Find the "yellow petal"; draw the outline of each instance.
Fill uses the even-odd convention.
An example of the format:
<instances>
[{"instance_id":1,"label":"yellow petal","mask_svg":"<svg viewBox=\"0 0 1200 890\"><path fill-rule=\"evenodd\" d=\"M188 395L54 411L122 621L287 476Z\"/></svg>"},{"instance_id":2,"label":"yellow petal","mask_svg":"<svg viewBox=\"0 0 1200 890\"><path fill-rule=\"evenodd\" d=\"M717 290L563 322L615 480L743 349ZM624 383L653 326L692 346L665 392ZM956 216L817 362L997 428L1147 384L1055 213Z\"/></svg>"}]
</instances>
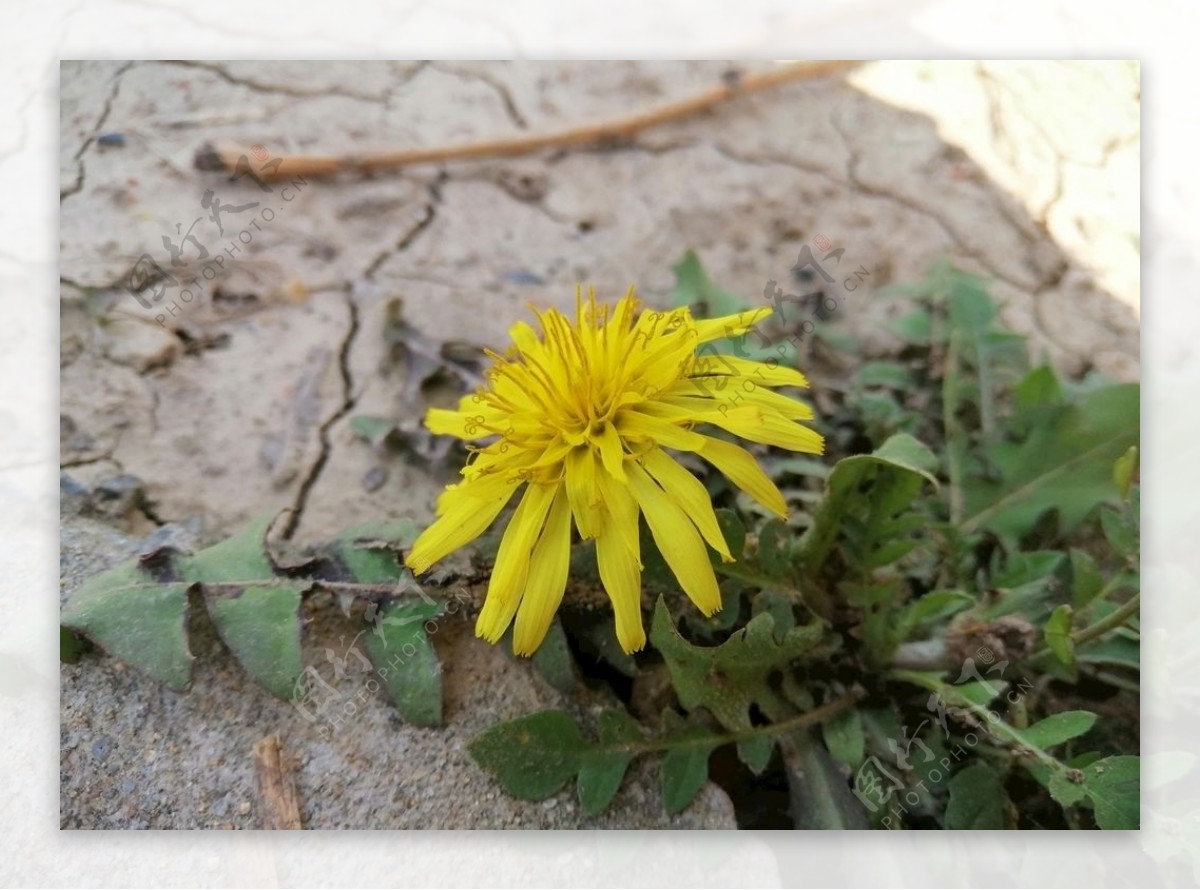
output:
<instances>
[{"instance_id":1,"label":"yellow petal","mask_svg":"<svg viewBox=\"0 0 1200 890\"><path fill-rule=\"evenodd\" d=\"M743 419L749 415L736 419L731 418L724 428L749 440L804 453L822 454L824 450L824 437L812 429L787 419L777 414L766 411L757 411L758 417L747 422Z\"/></svg>"},{"instance_id":2,"label":"yellow petal","mask_svg":"<svg viewBox=\"0 0 1200 890\"><path fill-rule=\"evenodd\" d=\"M641 569L639 527L639 508L627 484L621 484L606 474L599 474L597 481L600 491L605 513L605 530L615 530L624 543L627 550L633 554L639 569Z\"/></svg>"},{"instance_id":3,"label":"yellow petal","mask_svg":"<svg viewBox=\"0 0 1200 890\"><path fill-rule=\"evenodd\" d=\"M533 456L529 453L520 453L513 457L502 456L489 466L483 466L484 461L480 460L465 468L463 472L469 474L461 483L447 486L439 496L436 505L436 513L439 518L456 504L462 501L474 502L477 506L482 502L489 502L503 495L506 503L514 488L527 478L520 471L521 466L530 462Z\"/></svg>"},{"instance_id":4,"label":"yellow petal","mask_svg":"<svg viewBox=\"0 0 1200 890\"><path fill-rule=\"evenodd\" d=\"M627 468L631 489L642 511L645 515L655 543L685 592L707 617L720 610L722 604L718 585L703 540L688 517L645 472L636 462L631 462Z\"/></svg>"},{"instance_id":5,"label":"yellow petal","mask_svg":"<svg viewBox=\"0 0 1200 890\"><path fill-rule=\"evenodd\" d=\"M660 449L653 449L640 459L643 466L697 527L708 544L721 555L724 562L734 561L716 518L709 493L698 479Z\"/></svg>"},{"instance_id":6,"label":"yellow petal","mask_svg":"<svg viewBox=\"0 0 1200 890\"><path fill-rule=\"evenodd\" d=\"M777 412L754 405L742 405L730 408L728 402L712 402L706 407L686 407L672 403L686 401L698 403L705 400L674 398L667 401L660 401L644 409L664 418L690 418L695 422L710 423L748 440L801 452L821 454L824 449L824 438L816 431L785 418Z\"/></svg>"},{"instance_id":7,"label":"yellow petal","mask_svg":"<svg viewBox=\"0 0 1200 890\"><path fill-rule=\"evenodd\" d=\"M699 339L697 343L703 343L739 335L744 333L763 321L772 314L772 309L763 307L713 319L696 321L695 326Z\"/></svg>"},{"instance_id":8,"label":"yellow petal","mask_svg":"<svg viewBox=\"0 0 1200 890\"><path fill-rule=\"evenodd\" d=\"M659 417L654 417L639 411L623 410L617 416L617 427L621 435L651 441L667 447L685 451L696 450L704 445L702 436ZM655 405L646 405L648 411Z\"/></svg>"},{"instance_id":9,"label":"yellow petal","mask_svg":"<svg viewBox=\"0 0 1200 890\"><path fill-rule=\"evenodd\" d=\"M801 372L778 362L758 362L730 355L715 353L699 353L691 376L725 376L746 378L760 385L777 387L781 386L808 387L808 380Z\"/></svg>"},{"instance_id":10,"label":"yellow petal","mask_svg":"<svg viewBox=\"0 0 1200 890\"><path fill-rule=\"evenodd\" d=\"M494 644L503 635L516 611L527 576L531 551L540 533L557 487L532 483L526 490L503 535L489 583L486 600L476 623L476 635Z\"/></svg>"},{"instance_id":11,"label":"yellow petal","mask_svg":"<svg viewBox=\"0 0 1200 890\"><path fill-rule=\"evenodd\" d=\"M601 515L598 509L599 495L596 483L597 469L595 456L589 447L585 445L574 448L567 454L565 464L565 477L566 491L579 533L585 539L594 538L602 528Z\"/></svg>"},{"instance_id":12,"label":"yellow petal","mask_svg":"<svg viewBox=\"0 0 1200 890\"><path fill-rule=\"evenodd\" d=\"M704 446L699 452L700 456L712 464L735 485L748 494L761 505L783 518L787 519L787 506L784 497L749 452L735 444L711 437L707 437Z\"/></svg>"},{"instance_id":13,"label":"yellow petal","mask_svg":"<svg viewBox=\"0 0 1200 890\"><path fill-rule=\"evenodd\" d=\"M509 330L510 336L518 350L525 355L537 354L543 349L543 345L535 330L528 323L521 321L513 325Z\"/></svg>"},{"instance_id":14,"label":"yellow petal","mask_svg":"<svg viewBox=\"0 0 1200 890\"><path fill-rule=\"evenodd\" d=\"M443 494L442 502L446 506L439 518L424 530L406 556L405 563L415 574L422 574L434 563L478 537L494 520L509 500L519 484L519 480L504 481L497 495L489 500L466 496L452 488Z\"/></svg>"},{"instance_id":15,"label":"yellow petal","mask_svg":"<svg viewBox=\"0 0 1200 890\"><path fill-rule=\"evenodd\" d=\"M597 562L602 583L611 601L614 612L617 637L624 651L630 653L641 650L646 642L641 609L641 575L637 556L629 550L622 538L620 531L612 523L598 536L596 544Z\"/></svg>"},{"instance_id":16,"label":"yellow petal","mask_svg":"<svg viewBox=\"0 0 1200 890\"><path fill-rule=\"evenodd\" d=\"M527 581L516 618L513 642L514 652L519 655L531 656L544 639L564 594L568 574L570 550L570 505L564 488L560 487L556 494L540 538L532 553Z\"/></svg>"},{"instance_id":17,"label":"yellow petal","mask_svg":"<svg viewBox=\"0 0 1200 890\"><path fill-rule=\"evenodd\" d=\"M458 411L436 408L430 408L425 415L425 426L436 435L449 435L466 440L472 440L494 435L496 431L492 427L494 420L482 413L470 414Z\"/></svg>"},{"instance_id":18,"label":"yellow petal","mask_svg":"<svg viewBox=\"0 0 1200 890\"><path fill-rule=\"evenodd\" d=\"M597 442L600 454L605 469L615 478L624 483L625 477L623 466L624 451L622 442L615 426L607 422Z\"/></svg>"},{"instance_id":19,"label":"yellow petal","mask_svg":"<svg viewBox=\"0 0 1200 890\"><path fill-rule=\"evenodd\" d=\"M678 382L662 396L661 403L682 407L693 413L697 420L701 419L700 415L716 412L723 415L730 410L740 407L757 407L777 414L786 419L799 420L811 420L814 416L812 407L804 402L741 378L689 378ZM720 388L721 380L730 381L726 387ZM706 422L717 422L705 417Z\"/></svg>"},{"instance_id":20,"label":"yellow petal","mask_svg":"<svg viewBox=\"0 0 1200 890\"><path fill-rule=\"evenodd\" d=\"M529 561L527 554L525 559L514 567L516 572L514 577L517 588L516 593L506 599L491 596L490 589L476 622L475 629L476 636L492 644L497 643L510 625L522 599L522 593L528 577Z\"/></svg>"}]
</instances>

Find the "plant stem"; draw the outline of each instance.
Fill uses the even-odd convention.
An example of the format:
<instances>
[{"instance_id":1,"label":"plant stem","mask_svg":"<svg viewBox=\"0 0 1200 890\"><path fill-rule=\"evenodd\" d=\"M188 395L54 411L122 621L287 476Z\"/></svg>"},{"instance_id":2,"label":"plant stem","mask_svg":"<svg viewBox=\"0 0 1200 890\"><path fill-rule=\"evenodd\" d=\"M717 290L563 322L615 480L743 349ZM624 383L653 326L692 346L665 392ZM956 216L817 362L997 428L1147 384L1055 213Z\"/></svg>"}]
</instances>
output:
<instances>
[{"instance_id":1,"label":"plant stem","mask_svg":"<svg viewBox=\"0 0 1200 890\"><path fill-rule=\"evenodd\" d=\"M1139 591L1117 609L1104 618L1078 631L1071 634L1071 640L1074 645L1078 646L1097 638L1111 630L1121 627L1131 617L1138 612L1140 604L1140 593Z\"/></svg>"},{"instance_id":2,"label":"plant stem","mask_svg":"<svg viewBox=\"0 0 1200 890\"><path fill-rule=\"evenodd\" d=\"M863 690L856 688L843 695L807 712L770 724L736 732L682 739L667 737L646 740L613 747L614 750L622 750L632 753L645 753L695 745L717 745L742 742L761 737L768 737L788 733L818 725L834 715L853 706L866 695Z\"/></svg>"},{"instance_id":3,"label":"plant stem","mask_svg":"<svg viewBox=\"0 0 1200 890\"><path fill-rule=\"evenodd\" d=\"M952 524L956 526L961 524L964 510L962 482L963 474L963 450L960 435L961 431L956 418L958 377L958 343L956 337L952 332L945 357L942 392L943 433L946 443L949 511Z\"/></svg>"},{"instance_id":4,"label":"plant stem","mask_svg":"<svg viewBox=\"0 0 1200 890\"><path fill-rule=\"evenodd\" d=\"M954 687L931 675L916 671L896 670L888 673L892 678L917 685L935 694L942 701L967 710L977 719L982 727L998 741L1015 750L1018 755L1030 755L1053 770L1063 769L1062 762L1026 738L1019 729L1014 728L1001 719L993 719L991 710L985 705L978 704L957 692Z\"/></svg>"},{"instance_id":5,"label":"plant stem","mask_svg":"<svg viewBox=\"0 0 1200 890\"><path fill-rule=\"evenodd\" d=\"M337 593L348 593L360 598L370 600L380 600L403 597L422 599L458 599L461 591L469 588L471 582L466 579L455 579L458 583L454 585L439 585L426 582L419 589L412 586L403 586L399 583L377 584L332 581L301 577L271 577L273 578L219 582L205 582L182 578L177 581L147 582L123 586L122 589L131 591L158 590L169 584L197 585L218 595L236 595L248 588L279 587L291 588L300 587L307 593L322 590Z\"/></svg>"}]
</instances>

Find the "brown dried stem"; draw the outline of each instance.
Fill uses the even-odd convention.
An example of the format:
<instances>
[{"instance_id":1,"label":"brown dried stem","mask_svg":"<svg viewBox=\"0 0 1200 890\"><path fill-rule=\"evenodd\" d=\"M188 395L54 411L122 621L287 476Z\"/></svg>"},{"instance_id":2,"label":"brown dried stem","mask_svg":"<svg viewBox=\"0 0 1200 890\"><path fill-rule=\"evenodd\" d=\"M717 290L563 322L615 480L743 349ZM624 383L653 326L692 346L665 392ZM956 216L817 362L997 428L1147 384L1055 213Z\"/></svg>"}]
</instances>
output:
<instances>
[{"instance_id":1,"label":"brown dried stem","mask_svg":"<svg viewBox=\"0 0 1200 890\"><path fill-rule=\"evenodd\" d=\"M791 82L818 78L841 72L857 64L855 60L821 60L791 63L769 71L731 75L715 86L698 94L630 115L549 133L483 140L455 145L341 156L285 155L272 158L272 163L257 173L262 179L320 176L344 172L370 173L416 165L471 159L521 156L547 149L621 142L646 129L703 112L730 100ZM236 173L240 159L247 157L245 149L234 146L217 147L207 144L197 152L194 163L197 169Z\"/></svg>"}]
</instances>

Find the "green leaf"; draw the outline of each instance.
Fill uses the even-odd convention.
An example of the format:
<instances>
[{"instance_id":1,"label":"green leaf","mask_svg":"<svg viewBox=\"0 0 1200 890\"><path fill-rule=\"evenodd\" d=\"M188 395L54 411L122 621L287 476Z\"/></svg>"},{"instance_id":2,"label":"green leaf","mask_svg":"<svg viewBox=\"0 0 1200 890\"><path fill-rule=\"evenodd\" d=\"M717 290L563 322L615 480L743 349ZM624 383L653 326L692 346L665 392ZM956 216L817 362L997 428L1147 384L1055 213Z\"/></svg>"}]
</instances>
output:
<instances>
[{"instance_id":1,"label":"green leaf","mask_svg":"<svg viewBox=\"0 0 1200 890\"><path fill-rule=\"evenodd\" d=\"M978 681L956 684L949 688L950 694L943 690L943 696L950 702L960 705L984 706L1000 695L1009 685L1007 681L995 680L993 681Z\"/></svg>"},{"instance_id":2,"label":"green leaf","mask_svg":"<svg viewBox=\"0 0 1200 890\"><path fill-rule=\"evenodd\" d=\"M966 334L971 339L978 339L988 333L996 311L995 304L988 294L983 281L976 276L954 269L945 270L947 287L946 294L950 327Z\"/></svg>"},{"instance_id":3,"label":"green leaf","mask_svg":"<svg viewBox=\"0 0 1200 890\"><path fill-rule=\"evenodd\" d=\"M723 726L733 730L746 730L752 727L750 711L755 704L770 718L788 709L770 682L772 674L796 659L814 652L823 642L824 628L819 621L790 630L780 642L774 635L774 619L768 612L757 615L744 628L733 633L727 641L717 647L697 647L686 641L675 629L664 601L660 598L655 609L650 640L665 660L679 701L685 709L707 708Z\"/></svg>"},{"instance_id":4,"label":"green leaf","mask_svg":"<svg viewBox=\"0 0 1200 890\"><path fill-rule=\"evenodd\" d=\"M957 772L949 783L949 798L944 817L945 828L949 830L980 830L1001 829L1005 828L1004 807L1007 797L1000 779L987 764L975 763Z\"/></svg>"},{"instance_id":5,"label":"green leaf","mask_svg":"<svg viewBox=\"0 0 1200 890\"><path fill-rule=\"evenodd\" d=\"M1002 569L993 572L991 582L993 586L1001 588L1014 588L1036 583L1047 584L1051 578L1065 580L1065 553L1055 550L1027 551L1010 553Z\"/></svg>"},{"instance_id":6,"label":"green leaf","mask_svg":"<svg viewBox=\"0 0 1200 890\"><path fill-rule=\"evenodd\" d=\"M409 547L417 537L417 530L412 520L406 518L393 521L368 523L356 526L341 533L338 537L338 553L356 582L367 584L385 584L403 581L413 588L419 588L419 584L401 567L398 557L400 551Z\"/></svg>"},{"instance_id":7,"label":"green leaf","mask_svg":"<svg viewBox=\"0 0 1200 890\"><path fill-rule=\"evenodd\" d=\"M1043 365L1030 371L1013 389L1013 397L1018 409L1032 409L1040 406L1057 404L1062 401L1063 394L1062 387L1053 368L1048 365Z\"/></svg>"},{"instance_id":8,"label":"green leaf","mask_svg":"<svg viewBox=\"0 0 1200 890\"><path fill-rule=\"evenodd\" d=\"M396 422L385 418L363 415L351 416L349 424L351 432L367 441L373 446L378 446L387 441L390 436L396 431Z\"/></svg>"},{"instance_id":9,"label":"green leaf","mask_svg":"<svg viewBox=\"0 0 1200 890\"><path fill-rule=\"evenodd\" d=\"M1059 713L1046 718L1021 731L1024 738L1035 746L1045 750L1085 734L1096 723L1097 715L1091 712L1077 710Z\"/></svg>"},{"instance_id":10,"label":"green leaf","mask_svg":"<svg viewBox=\"0 0 1200 890\"><path fill-rule=\"evenodd\" d=\"M543 642L536 651L531 660L534 667L554 688L562 692L569 693L574 689L576 681L574 669L574 660L571 654L565 633L560 622L556 617Z\"/></svg>"},{"instance_id":11,"label":"green leaf","mask_svg":"<svg viewBox=\"0 0 1200 890\"><path fill-rule=\"evenodd\" d=\"M974 617L987 621L1001 616L1019 612L1033 622L1041 622L1046 614L1048 598L1060 599L1062 590L1069 584L1069 564L1063 551L1033 551L1010 553L1003 569L993 571L991 585L999 591L1000 595L978 607Z\"/></svg>"},{"instance_id":12,"label":"green leaf","mask_svg":"<svg viewBox=\"0 0 1200 890\"><path fill-rule=\"evenodd\" d=\"M1087 798L1092 802L1097 826L1105 830L1136 830L1140 824L1140 759L1133 755L1118 755L1097 760L1080 769L1066 769L1051 776L1049 786L1052 797L1066 808Z\"/></svg>"},{"instance_id":13,"label":"green leaf","mask_svg":"<svg viewBox=\"0 0 1200 890\"><path fill-rule=\"evenodd\" d=\"M1024 439L1015 443L998 438L985 448L986 456L995 473L991 476L970 476L964 485L968 519L961 526L965 534L990 529L1006 542L1014 542L1031 530L1045 511L1058 509L1062 532L1070 532L1099 504L1117 504L1120 496L1112 481L1111 468L1114 461L1139 439L1140 391L1137 384L1122 384L1089 391L1074 402L1059 408L1032 429Z\"/></svg>"},{"instance_id":14,"label":"green leaf","mask_svg":"<svg viewBox=\"0 0 1200 890\"><path fill-rule=\"evenodd\" d=\"M898 638L902 640L923 626L945 620L963 609L975 604L975 598L965 592L954 590L935 590L927 593L905 606L896 621L899 628Z\"/></svg>"},{"instance_id":15,"label":"green leaf","mask_svg":"<svg viewBox=\"0 0 1200 890\"><path fill-rule=\"evenodd\" d=\"M419 601L391 602L378 610L373 617L373 630L366 635L365 647L396 708L404 719L417 726L437 726L442 724L442 699L441 664L431 642L425 624L441 615L444 604Z\"/></svg>"},{"instance_id":16,"label":"green leaf","mask_svg":"<svg viewBox=\"0 0 1200 890\"><path fill-rule=\"evenodd\" d=\"M508 792L523 799L539 800L558 792L572 776L577 776L577 791L582 809L590 815L600 812L611 803L633 758L646 750L667 750L661 766L663 801L669 813L678 813L687 807L707 779L707 761L713 749L729 739L716 735L706 726L681 720L668 712L662 738L647 741L640 726L622 710L612 709L601 712L597 720L597 742L588 741L564 711L544 711L490 728L470 743L469 752L479 765L494 775Z\"/></svg>"},{"instance_id":17,"label":"green leaf","mask_svg":"<svg viewBox=\"0 0 1200 890\"><path fill-rule=\"evenodd\" d=\"M813 476L823 479L828 477L830 470L830 466L823 461L810 458L795 457L775 458L771 457L763 463L769 474L776 478L788 474L805 477Z\"/></svg>"},{"instance_id":18,"label":"green leaf","mask_svg":"<svg viewBox=\"0 0 1200 890\"><path fill-rule=\"evenodd\" d=\"M886 361L865 362L855 375L855 383L860 386L875 386L886 387L902 391L912 386L912 378L907 368L898 362Z\"/></svg>"},{"instance_id":19,"label":"green leaf","mask_svg":"<svg viewBox=\"0 0 1200 890\"><path fill-rule=\"evenodd\" d=\"M1072 620L1073 612L1071 606L1064 604L1056 608L1047 621L1044 630L1046 644L1058 660L1069 668L1074 669L1076 662L1074 646L1071 636Z\"/></svg>"},{"instance_id":20,"label":"green leaf","mask_svg":"<svg viewBox=\"0 0 1200 890\"><path fill-rule=\"evenodd\" d=\"M765 770L769 763L775 746L775 740L768 736L761 736L740 741L736 745L738 757L751 771L755 775L759 775Z\"/></svg>"},{"instance_id":21,"label":"green leaf","mask_svg":"<svg viewBox=\"0 0 1200 890\"><path fill-rule=\"evenodd\" d=\"M210 591L205 592L206 608L219 635L245 669L261 684L276 697L287 700L293 696L302 672L299 609L302 592L308 585L303 583L294 585L249 587L226 595Z\"/></svg>"},{"instance_id":22,"label":"green leaf","mask_svg":"<svg viewBox=\"0 0 1200 890\"><path fill-rule=\"evenodd\" d=\"M581 807L589 815L597 814L607 807L615 796L634 755L633 751L621 750L618 746L642 742L643 734L637 723L623 710L612 709L601 712L597 721L597 729L600 745L584 754L577 777L577 791Z\"/></svg>"},{"instance_id":23,"label":"green leaf","mask_svg":"<svg viewBox=\"0 0 1200 890\"><path fill-rule=\"evenodd\" d=\"M586 743L572 719L563 711L547 710L498 725L487 730L470 743L469 750L475 762L495 776L508 793L525 800L542 800L559 791L580 769Z\"/></svg>"},{"instance_id":24,"label":"green leaf","mask_svg":"<svg viewBox=\"0 0 1200 890\"><path fill-rule=\"evenodd\" d=\"M1136 557L1139 549L1139 529L1127 511L1105 507L1100 513L1101 527L1105 537L1119 555L1128 558Z\"/></svg>"},{"instance_id":25,"label":"green leaf","mask_svg":"<svg viewBox=\"0 0 1200 890\"><path fill-rule=\"evenodd\" d=\"M1104 583L1095 560L1087 552L1071 549L1070 554L1070 560L1072 576L1072 604L1076 610L1082 609L1095 599L1103 589Z\"/></svg>"},{"instance_id":26,"label":"green leaf","mask_svg":"<svg viewBox=\"0 0 1200 890\"><path fill-rule=\"evenodd\" d=\"M873 559L886 547L890 556L898 540L907 536L899 533L900 516L909 506L925 483L938 484L933 472L938 460L925 446L907 434L897 434L886 441L874 454L853 456L839 461L828 478L826 494L814 518L814 522L800 541L801 562L808 577L816 576L840 536L850 551L851 563L879 563Z\"/></svg>"},{"instance_id":27,"label":"green leaf","mask_svg":"<svg viewBox=\"0 0 1200 890\"><path fill-rule=\"evenodd\" d=\"M67 628L60 626L60 662L75 664L82 656L85 646L83 639Z\"/></svg>"},{"instance_id":28,"label":"green leaf","mask_svg":"<svg viewBox=\"0 0 1200 890\"><path fill-rule=\"evenodd\" d=\"M662 793L667 813L676 814L685 810L708 779L708 759L718 743L707 740L707 735L701 735L693 743L679 745L668 750L662 761L660 770ZM697 730L698 735L704 731Z\"/></svg>"},{"instance_id":29,"label":"green leaf","mask_svg":"<svg viewBox=\"0 0 1200 890\"><path fill-rule=\"evenodd\" d=\"M64 608L61 617L61 625L87 637L113 656L144 671L177 691L185 690L190 684L192 656L189 650L185 629L188 583L157 583L134 564L107 571L88 580L74 594Z\"/></svg>"},{"instance_id":30,"label":"green leaf","mask_svg":"<svg viewBox=\"0 0 1200 890\"><path fill-rule=\"evenodd\" d=\"M891 325L891 329L904 340L912 344L923 345L930 343L933 335L932 317L927 310L919 309L902 316L894 321Z\"/></svg>"},{"instance_id":31,"label":"green leaf","mask_svg":"<svg viewBox=\"0 0 1200 890\"><path fill-rule=\"evenodd\" d=\"M939 463L935 454L925 445L910 435L901 433L891 437L872 454L877 459L922 475L936 488L938 484L935 474Z\"/></svg>"},{"instance_id":32,"label":"green leaf","mask_svg":"<svg viewBox=\"0 0 1200 890\"><path fill-rule=\"evenodd\" d=\"M746 299L717 287L704 270L697 254L692 250L688 250L681 261L673 267L676 283L673 302L675 306L691 305L697 308L698 313L710 318L734 314L750 307L750 303Z\"/></svg>"},{"instance_id":33,"label":"green leaf","mask_svg":"<svg viewBox=\"0 0 1200 890\"><path fill-rule=\"evenodd\" d=\"M1140 669L1140 645L1139 641L1119 633L1111 633L1102 638L1090 641L1076 650L1077 662L1085 664L1099 664L1117 666L1136 670Z\"/></svg>"},{"instance_id":34,"label":"green leaf","mask_svg":"<svg viewBox=\"0 0 1200 890\"><path fill-rule=\"evenodd\" d=\"M759 592L754 598L752 606L752 617L764 612L770 614L774 622L774 633L777 639L782 639L796 624L795 613L792 600L789 596L778 591L768 589Z\"/></svg>"},{"instance_id":35,"label":"green leaf","mask_svg":"<svg viewBox=\"0 0 1200 890\"><path fill-rule=\"evenodd\" d=\"M853 769L859 768L865 756L865 736L861 714L858 709L852 708L840 712L823 723L821 728L826 746L835 760Z\"/></svg>"},{"instance_id":36,"label":"green leaf","mask_svg":"<svg viewBox=\"0 0 1200 890\"><path fill-rule=\"evenodd\" d=\"M1049 776L1045 781L1053 799L1065 808L1074 805L1087 798L1087 791L1084 786L1085 776L1082 770L1063 767L1054 771L1047 772L1046 770L1035 771L1035 775L1042 779L1042 776Z\"/></svg>"},{"instance_id":37,"label":"green leaf","mask_svg":"<svg viewBox=\"0 0 1200 890\"><path fill-rule=\"evenodd\" d=\"M1096 822L1102 830L1137 830L1140 826L1140 765L1138 756L1120 754L1097 761L1084 768L1086 786L1094 807Z\"/></svg>"},{"instance_id":38,"label":"green leaf","mask_svg":"<svg viewBox=\"0 0 1200 890\"><path fill-rule=\"evenodd\" d=\"M180 575L191 582L212 583L249 583L266 581L275 577L275 568L266 550L266 535L274 519L274 514L266 514L252 521L237 534L195 554L180 556L176 562Z\"/></svg>"},{"instance_id":39,"label":"green leaf","mask_svg":"<svg viewBox=\"0 0 1200 890\"><path fill-rule=\"evenodd\" d=\"M763 573L770 578L787 578L791 571L793 532L785 523L778 519L770 519L760 528L758 539L758 563Z\"/></svg>"},{"instance_id":40,"label":"green leaf","mask_svg":"<svg viewBox=\"0 0 1200 890\"><path fill-rule=\"evenodd\" d=\"M800 830L862 830L871 827L862 803L852 792L841 769L822 745L816 742L810 731L795 734L780 745L793 745L793 753L785 755L784 760L795 827Z\"/></svg>"}]
</instances>

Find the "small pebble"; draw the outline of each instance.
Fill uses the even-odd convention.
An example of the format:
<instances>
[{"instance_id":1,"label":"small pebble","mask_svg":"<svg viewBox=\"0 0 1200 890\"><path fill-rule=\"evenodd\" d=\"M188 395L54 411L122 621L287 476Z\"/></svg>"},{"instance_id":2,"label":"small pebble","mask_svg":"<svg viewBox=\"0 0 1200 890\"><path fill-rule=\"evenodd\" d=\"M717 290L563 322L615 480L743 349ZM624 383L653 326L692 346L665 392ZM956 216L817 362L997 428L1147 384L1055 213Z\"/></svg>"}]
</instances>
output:
<instances>
[{"instance_id":1,"label":"small pebble","mask_svg":"<svg viewBox=\"0 0 1200 890\"><path fill-rule=\"evenodd\" d=\"M114 747L114 743L111 737L106 735L100 737L91 747L90 752L93 758L101 761L105 760Z\"/></svg>"},{"instance_id":2,"label":"small pebble","mask_svg":"<svg viewBox=\"0 0 1200 890\"><path fill-rule=\"evenodd\" d=\"M365 473L362 480L362 485L365 490L369 492L373 492L380 488L386 481L388 477L388 472L384 467L378 466L374 466Z\"/></svg>"},{"instance_id":3,"label":"small pebble","mask_svg":"<svg viewBox=\"0 0 1200 890\"><path fill-rule=\"evenodd\" d=\"M543 279L533 273L523 269L507 270L503 276L504 280L509 283L521 285L539 285L544 284Z\"/></svg>"}]
</instances>

